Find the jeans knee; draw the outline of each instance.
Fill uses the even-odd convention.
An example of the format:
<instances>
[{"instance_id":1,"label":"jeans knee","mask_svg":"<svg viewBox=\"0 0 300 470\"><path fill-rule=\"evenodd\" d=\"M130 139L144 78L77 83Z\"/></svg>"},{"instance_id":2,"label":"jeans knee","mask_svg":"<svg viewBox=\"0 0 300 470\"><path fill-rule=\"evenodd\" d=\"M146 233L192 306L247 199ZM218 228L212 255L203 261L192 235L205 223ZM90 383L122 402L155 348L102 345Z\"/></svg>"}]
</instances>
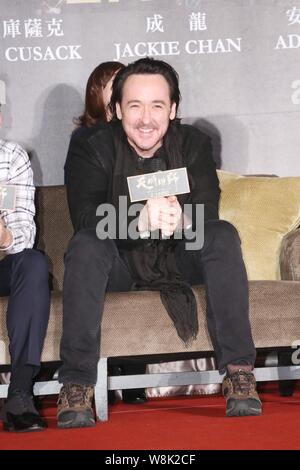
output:
<instances>
[{"instance_id":1,"label":"jeans knee","mask_svg":"<svg viewBox=\"0 0 300 470\"><path fill-rule=\"evenodd\" d=\"M212 241L219 246L226 248L230 248L236 245L240 246L240 238L237 230L234 225L227 221L223 220L214 220L206 223L205 228L205 240Z\"/></svg>"},{"instance_id":2,"label":"jeans knee","mask_svg":"<svg viewBox=\"0 0 300 470\"><path fill-rule=\"evenodd\" d=\"M19 271L28 279L32 282L33 281L43 282L46 281L48 285L49 270L48 269L48 263L47 259L45 255L39 251L32 249L25 249L24 251L18 254L19 261L20 261L17 265Z\"/></svg>"},{"instance_id":3,"label":"jeans knee","mask_svg":"<svg viewBox=\"0 0 300 470\"><path fill-rule=\"evenodd\" d=\"M113 259L116 255L117 249L114 241L109 239L102 240L98 238L94 229L84 229L79 231L75 234L70 242L67 253L67 256L71 256L70 255L78 260L88 260L90 263L100 258L108 260Z\"/></svg>"}]
</instances>

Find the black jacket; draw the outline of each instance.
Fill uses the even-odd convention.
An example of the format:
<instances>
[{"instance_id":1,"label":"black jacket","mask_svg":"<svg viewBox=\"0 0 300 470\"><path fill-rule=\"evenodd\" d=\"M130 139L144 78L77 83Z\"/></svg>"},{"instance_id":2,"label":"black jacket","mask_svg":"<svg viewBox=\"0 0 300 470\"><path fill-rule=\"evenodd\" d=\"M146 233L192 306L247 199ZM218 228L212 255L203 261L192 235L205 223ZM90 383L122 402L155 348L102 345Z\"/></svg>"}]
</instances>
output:
<instances>
[{"instance_id":1,"label":"black jacket","mask_svg":"<svg viewBox=\"0 0 300 470\"><path fill-rule=\"evenodd\" d=\"M112 122L108 124L99 124L91 128L81 128L76 130L71 137L65 168L65 182L67 186L67 195L71 218L75 231L85 228L95 228L100 219L96 214L96 210L99 205L108 201L108 193L113 172L115 153L115 149L113 136L116 124ZM213 159L211 141L209 137L193 126L180 124L180 128L184 166L186 166L192 181L192 190L186 203L205 204L205 220L218 219L218 208L220 192L215 163Z\"/></svg>"}]
</instances>

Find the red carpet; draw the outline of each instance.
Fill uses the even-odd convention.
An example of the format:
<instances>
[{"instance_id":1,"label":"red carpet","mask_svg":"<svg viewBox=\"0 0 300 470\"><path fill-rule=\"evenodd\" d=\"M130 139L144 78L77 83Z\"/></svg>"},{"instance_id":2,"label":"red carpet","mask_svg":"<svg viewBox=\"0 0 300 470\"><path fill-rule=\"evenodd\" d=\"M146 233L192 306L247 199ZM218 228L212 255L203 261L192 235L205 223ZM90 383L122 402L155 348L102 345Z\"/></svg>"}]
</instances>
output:
<instances>
[{"instance_id":1,"label":"red carpet","mask_svg":"<svg viewBox=\"0 0 300 470\"><path fill-rule=\"evenodd\" d=\"M277 384L267 384L260 395L263 402L263 413L262 417L238 418L225 418L224 413L224 401L221 396L197 397L181 397L152 399L143 405L127 405L120 402L110 406L108 423L98 423L95 428L70 430L60 430L56 429L55 406L55 397L44 398L42 414L46 417L49 428L44 432L21 434L7 433L0 430L0 449L129 449L181 449L185 450L220 449L300 449L299 427L300 419L300 385L292 397L279 397Z\"/></svg>"}]
</instances>

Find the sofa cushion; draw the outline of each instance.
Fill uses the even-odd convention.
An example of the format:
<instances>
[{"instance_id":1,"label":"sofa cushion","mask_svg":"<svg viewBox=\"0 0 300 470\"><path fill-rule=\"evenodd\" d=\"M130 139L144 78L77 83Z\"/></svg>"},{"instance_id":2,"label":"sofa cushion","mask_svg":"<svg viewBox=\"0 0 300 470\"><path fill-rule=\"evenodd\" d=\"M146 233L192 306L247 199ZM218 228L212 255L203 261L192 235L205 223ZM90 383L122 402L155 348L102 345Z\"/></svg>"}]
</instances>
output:
<instances>
[{"instance_id":1,"label":"sofa cushion","mask_svg":"<svg viewBox=\"0 0 300 470\"><path fill-rule=\"evenodd\" d=\"M37 248L45 253L48 259L49 265L49 270L51 274L51 286L52 290L62 290L63 283L64 263L64 257L70 238L72 237L73 231L68 208L65 186L51 186L47 187L38 187L36 193L36 206L37 244Z\"/></svg>"},{"instance_id":2,"label":"sofa cushion","mask_svg":"<svg viewBox=\"0 0 300 470\"><path fill-rule=\"evenodd\" d=\"M288 280L300 281L300 229L298 228L284 237L283 242L281 247L280 260L281 279Z\"/></svg>"},{"instance_id":3,"label":"sofa cushion","mask_svg":"<svg viewBox=\"0 0 300 470\"><path fill-rule=\"evenodd\" d=\"M284 236L296 228L300 223L300 177L284 177L276 178L272 177L252 176L246 177L219 170L218 175L221 189L220 210L220 218L229 221L237 228L241 238L243 255L249 280L273 280L280 279L280 268L279 261L281 244Z\"/></svg>"},{"instance_id":4,"label":"sofa cushion","mask_svg":"<svg viewBox=\"0 0 300 470\"><path fill-rule=\"evenodd\" d=\"M206 324L205 307L205 294L203 286L193 288L198 308L199 330L197 340L193 342L188 349L178 337L175 329L163 306L158 292L148 292L108 293L106 298L102 326L102 336L101 353L102 357L141 355L203 351L211 351L212 347ZM250 318L252 326L254 342L257 348L284 346L290 347L294 341L300 338L299 306L300 302L300 282L286 281L251 281L249 285ZM51 306L50 319L42 356L42 361L55 361L59 359L59 347L62 330L62 294L54 291L51 296ZM3 297L0 301L0 364L9 364L8 340L5 321L7 305L7 298Z\"/></svg>"}]
</instances>

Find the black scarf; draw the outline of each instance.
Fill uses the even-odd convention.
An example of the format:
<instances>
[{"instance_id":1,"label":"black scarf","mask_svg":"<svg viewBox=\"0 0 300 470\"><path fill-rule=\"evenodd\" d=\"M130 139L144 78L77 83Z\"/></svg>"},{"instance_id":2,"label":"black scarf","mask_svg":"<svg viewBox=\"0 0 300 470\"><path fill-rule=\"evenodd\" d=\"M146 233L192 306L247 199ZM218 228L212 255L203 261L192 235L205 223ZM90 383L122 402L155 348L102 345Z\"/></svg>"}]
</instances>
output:
<instances>
[{"instance_id":1,"label":"black scarf","mask_svg":"<svg viewBox=\"0 0 300 470\"><path fill-rule=\"evenodd\" d=\"M127 262L135 282L135 288L142 290L159 290L162 302L174 324L179 337L183 340L186 345L197 336L198 330L197 304L191 286L182 280L176 264L174 250L177 243L184 243L184 240L175 240L171 237L167 240L156 239L142 240L136 243L124 244L117 240L119 248ZM129 144L121 125L117 125L115 135L116 157L111 189L111 200L118 212L119 196L127 195L127 206L130 207L130 201L127 180L127 176L149 173L164 169L179 168L183 166L180 146L178 124L174 122L170 126L162 147L150 158L140 158ZM179 195L178 199L181 204L183 199Z\"/></svg>"}]
</instances>

